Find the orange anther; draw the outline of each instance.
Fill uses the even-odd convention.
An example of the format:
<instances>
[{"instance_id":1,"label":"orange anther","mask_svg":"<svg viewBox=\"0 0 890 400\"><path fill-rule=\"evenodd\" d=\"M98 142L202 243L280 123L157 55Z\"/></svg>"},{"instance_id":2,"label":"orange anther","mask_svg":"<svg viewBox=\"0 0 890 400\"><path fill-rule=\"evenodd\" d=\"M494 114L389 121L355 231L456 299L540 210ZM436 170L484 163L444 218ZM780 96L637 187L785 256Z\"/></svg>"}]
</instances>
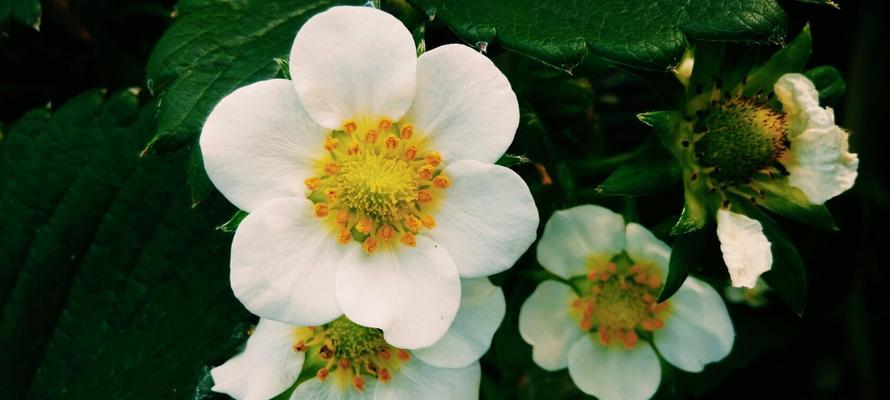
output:
<instances>
[{"instance_id":1,"label":"orange anther","mask_svg":"<svg viewBox=\"0 0 890 400\"><path fill-rule=\"evenodd\" d=\"M584 303L582 299L578 298L573 300L571 306L574 308L580 308Z\"/></svg>"},{"instance_id":2,"label":"orange anther","mask_svg":"<svg viewBox=\"0 0 890 400\"><path fill-rule=\"evenodd\" d=\"M409 161L413 161L416 158L418 149L414 146L409 146L406 150L404 154L404 158Z\"/></svg>"},{"instance_id":3,"label":"orange anther","mask_svg":"<svg viewBox=\"0 0 890 400\"><path fill-rule=\"evenodd\" d=\"M418 174L421 179L431 179L433 174L435 170L435 168L429 165L424 165L418 169Z\"/></svg>"},{"instance_id":4,"label":"orange anther","mask_svg":"<svg viewBox=\"0 0 890 400\"><path fill-rule=\"evenodd\" d=\"M354 142L348 146L347 149L347 154L350 155L354 155L358 154L361 150L361 146L358 142Z\"/></svg>"},{"instance_id":5,"label":"orange anther","mask_svg":"<svg viewBox=\"0 0 890 400\"><path fill-rule=\"evenodd\" d=\"M345 358L340 358L338 362L338 367L344 369L349 368L350 364L349 360Z\"/></svg>"},{"instance_id":6,"label":"orange anther","mask_svg":"<svg viewBox=\"0 0 890 400\"><path fill-rule=\"evenodd\" d=\"M387 350L385 349L378 352L378 356L383 359L386 360L387 360L391 358L391 353Z\"/></svg>"},{"instance_id":7,"label":"orange anther","mask_svg":"<svg viewBox=\"0 0 890 400\"><path fill-rule=\"evenodd\" d=\"M328 201L333 202L335 201L337 197L337 193L335 189L331 188L325 190L325 194L328 200Z\"/></svg>"},{"instance_id":8,"label":"orange anther","mask_svg":"<svg viewBox=\"0 0 890 400\"><path fill-rule=\"evenodd\" d=\"M648 283L651 288L658 288L661 286L661 282L659 277L655 275L651 275L650 277L649 275Z\"/></svg>"},{"instance_id":9,"label":"orange anther","mask_svg":"<svg viewBox=\"0 0 890 400\"><path fill-rule=\"evenodd\" d=\"M327 138L324 144L324 148L329 151L332 151L336 149L339 143L339 140L334 138Z\"/></svg>"},{"instance_id":10,"label":"orange anther","mask_svg":"<svg viewBox=\"0 0 890 400\"><path fill-rule=\"evenodd\" d=\"M347 133L353 133L357 128L357 124L353 121L349 121L344 124L344 131Z\"/></svg>"},{"instance_id":11,"label":"orange anther","mask_svg":"<svg viewBox=\"0 0 890 400\"><path fill-rule=\"evenodd\" d=\"M400 133L402 139L406 140L410 139L413 135L413 126L409 124L403 125Z\"/></svg>"},{"instance_id":12,"label":"orange anther","mask_svg":"<svg viewBox=\"0 0 890 400\"><path fill-rule=\"evenodd\" d=\"M399 144L399 139L394 135L391 134L386 137L385 142L384 142L387 149L393 150L397 148Z\"/></svg>"},{"instance_id":13,"label":"orange anther","mask_svg":"<svg viewBox=\"0 0 890 400\"><path fill-rule=\"evenodd\" d=\"M313 211L316 217L324 217L328 215L329 211L328 206L324 203L318 203L313 206Z\"/></svg>"},{"instance_id":14,"label":"orange anther","mask_svg":"<svg viewBox=\"0 0 890 400\"><path fill-rule=\"evenodd\" d=\"M630 267L630 271L632 274L636 274L642 272L642 268L639 264L635 264Z\"/></svg>"},{"instance_id":15,"label":"orange anther","mask_svg":"<svg viewBox=\"0 0 890 400\"><path fill-rule=\"evenodd\" d=\"M648 282L648 276L644 273L637 273L634 277L634 281L639 284L643 284Z\"/></svg>"},{"instance_id":16,"label":"orange anther","mask_svg":"<svg viewBox=\"0 0 890 400\"><path fill-rule=\"evenodd\" d=\"M607 272L603 272L599 273L599 279L602 281L606 281L610 279L611 276L612 275Z\"/></svg>"},{"instance_id":17,"label":"orange anther","mask_svg":"<svg viewBox=\"0 0 890 400\"><path fill-rule=\"evenodd\" d=\"M329 371L325 368L320 368L316 374L316 378L323 382L328 376L329 375Z\"/></svg>"},{"instance_id":18,"label":"orange anther","mask_svg":"<svg viewBox=\"0 0 890 400\"><path fill-rule=\"evenodd\" d=\"M642 297L644 302L648 304L654 304L656 300L656 298L650 294L649 293L645 293Z\"/></svg>"},{"instance_id":19,"label":"orange anther","mask_svg":"<svg viewBox=\"0 0 890 400\"><path fill-rule=\"evenodd\" d=\"M580 324L580 328L584 331L589 331L592 327L592 321L588 319L583 319Z\"/></svg>"},{"instance_id":20,"label":"orange anther","mask_svg":"<svg viewBox=\"0 0 890 400\"><path fill-rule=\"evenodd\" d=\"M375 143L378 138L378 132L375 130L371 129L366 133L365 140L368 143Z\"/></svg>"},{"instance_id":21,"label":"orange anther","mask_svg":"<svg viewBox=\"0 0 890 400\"><path fill-rule=\"evenodd\" d=\"M339 224L345 225L349 222L350 216L349 212L345 210L341 210L336 217L336 222Z\"/></svg>"},{"instance_id":22,"label":"orange anther","mask_svg":"<svg viewBox=\"0 0 890 400\"><path fill-rule=\"evenodd\" d=\"M593 281L597 279L597 273L594 271L589 271L586 276L588 280Z\"/></svg>"},{"instance_id":23,"label":"orange anther","mask_svg":"<svg viewBox=\"0 0 890 400\"><path fill-rule=\"evenodd\" d=\"M623 344L626 349L632 349L637 343L639 338L635 331L631 330L627 330L623 338Z\"/></svg>"},{"instance_id":24,"label":"orange anther","mask_svg":"<svg viewBox=\"0 0 890 400\"><path fill-rule=\"evenodd\" d=\"M425 159L427 163L435 167L439 166L441 164L442 160L441 154L437 152L431 152L425 156Z\"/></svg>"},{"instance_id":25,"label":"orange anther","mask_svg":"<svg viewBox=\"0 0 890 400\"><path fill-rule=\"evenodd\" d=\"M416 245L416 240L415 236L411 233L410 232L406 232L400 237L400 241L404 244L411 247L415 247Z\"/></svg>"},{"instance_id":26,"label":"orange anther","mask_svg":"<svg viewBox=\"0 0 890 400\"><path fill-rule=\"evenodd\" d=\"M607 328L600 327L598 331L600 344L604 345L608 345L611 341L611 336Z\"/></svg>"},{"instance_id":27,"label":"orange anther","mask_svg":"<svg viewBox=\"0 0 890 400\"><path fill-rule=\"evenodd\" d=\"M397 357L402 361L404 362L408 362L411 358L410 353L405 350L399 349L397 353Z\"/></svg>"},{"instance_id":28,"label":"orange anther","mask_svg":"<svg viewBox=\"0 0 890 400\"><path fill-rule=\"evenodd\" d=\"M365 386L365 382L364 378L360 375L355 375L353 379L352 383L356 390L360 391L360 392L364 390Z\"/></svg>"},{"instance_id":29,"label":"orange anther","mask_svg":"<svg viewBox=\"0 0 890 400\"><path fill-rule=\"evenodd\" d=\"M336 175L339 171L340 168L338 164L334 163L330 163L325 165L324 170L328 175Z\"/></svg>"},{"instance_id":30,"label":"orange anther","mask_svg":"<svg viewBox=\"0 0 890 400\"><path fill-rule=\"evenodd\" d=\"M320 186L321 182L320 178L315 177L311 177L304 180L304 183L308 190L315 190Z\"/></svg>"},{"instance_id":31,"label":"orange anther","mask_svg":"<svg viewBox=\"0 0 890 400\"><path fill-rule=\"evenodd\" d=\"M421 220L424 226L428 229L430 229L436 226L436 222L434 218L430 215L424 215Z\"/></svg>"},{"instance_id":32,"label":"orange anther","mask_svg":"<svg viewBox=\"0 0 890 400\"><path fill-rule=\"evenodd\" d=\"M295 352L303 352L307 350L307 346L305 344L302 340L297 343L292 346L294 347L292 347Z\"/></svg>"},{"instance_id":33,"label":"orange anther","mask_svg":"<svg viewBox=\"0 0 890 400\"><path fill-rule=\"evenodd\" d=\"M414 232L418 232L420 229L420 224L417 219L411 216L407 216L404 221L405 224L408 229Z\"/></svg>"},{"instance_id":34,"label":"orange anther","mask_svg":"<svg viewBox=\"0 0 890 400\"><path fill-rule=\"evenodd\" d=\"M432 201L433 197L430 191L426 190L421 190L419 191L418 192L418 201L422 203L428 203Z\"/></svg>"},{"instance_id":35,"label":"orange anther","mask_svg":"<svg viewBox=\"0 0 890 400\"><path fill-rule=\"evenodd\" d=\"M601 293L602 291L602 287L598 285L592 287L591 290L594 295L597 295Z\"/></svg>"},{"instance_id":36,"label":"orange anther","mask_svg":"<svg viewBox=\"0 0 890 400\"><path fill-rule=\"evenodd\" d=\"M363 249L368 253L373 253L377 248L377 244L376 240L372 237L367 237L363 243Z\"/></svg>"},{"instance_id":37,"label":"orange anther","mask_svg":"<svg viewBox=\"0 0 890 400\"><path fill-rule=\"evenodd\" d=\"M385 383L391 381L392 377L389 372L386 368L384 368L380 370L379 375L378 377L381 382Z\"/></svg>"},{"instance_id":38,"label":"orange anther","mask_svg":"<svg viewBox=\"0 0 890 400\"><path fill-rule=\"evenodd\" d=\"M360 219L356 226L356 229L360 232L365 234L369 234L374 228L374 224L373 221L368 218L363 218L361 219Z\"/></svg>"},{"instance_id":39,"label":"orange anther","mask_svg":"<svg viewBox=\"0 0 890 400\"><path fill-rule=\"evenodd\" d=\"M347 229L342 229L339 234L338 238L338 242L342 244L347 244L351 241L352 237L352 236L351 232Z\"/></svg>"},{"instance_id":40,"label":"orange anther","mask_svg":"<svg viewBox=\"0 0 890 400\"><path fill-rule=\"evenodd\" d=\"M379 122L378 126L381 131L385 131L389 130L392 126L392 121L389 120L384 118Z\"/></svg>"},{"instance_id":41,"label":"orange anther","mask_svg":"<svg viewBox=\"0 0 890 400\"><path fill-rule=\"evenodd\" d=\"M394 231L394 229L389 225L383 225L380 229L379 233L381 238L388 241L392 238Z\"/></svg>"},{"instance_id":42,"label":"orange anther","mask_svg":"<svg viewBox=\"0 0 890 400\"><path fill-rule=\"evenodd\" d=\"M438 188L441 189L447 189L451 184L450 180L444 175L438 175L433 181L433 185Z\"/></svg>"},{"instance_id":43,"label":"orange anther","mask_svg":"<svg viewBox=\"0 0 890 400\"><path fill-rule=\"evenodd\" d=\"M617 271L617 265L614 263L611 262L606 265L606 270L612 273L618 272Z\"/></svg>"}]
</instances>

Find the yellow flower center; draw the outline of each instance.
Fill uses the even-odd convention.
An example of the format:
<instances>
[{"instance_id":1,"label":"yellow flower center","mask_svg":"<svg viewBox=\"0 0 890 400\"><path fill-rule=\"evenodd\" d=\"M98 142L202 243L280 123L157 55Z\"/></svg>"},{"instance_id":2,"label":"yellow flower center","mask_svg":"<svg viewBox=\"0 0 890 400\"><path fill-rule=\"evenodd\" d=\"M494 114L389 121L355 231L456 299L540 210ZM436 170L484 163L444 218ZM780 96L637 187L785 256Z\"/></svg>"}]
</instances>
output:
<instances>
[{"instance_id":1,"label":"yellow flower center","mask_svg":"<svg viewBox=\"0 0 890 400\"><path fill-rule=\"evenodd\" d=\"M656 297L661 286L660 272L655 264L633 263L624 253L612 260L604 262L597 258L591 258L586 283L582 285L585 293L570 305L570 314L578 320L581 329L585 332L595 330L598 335L601 344L619 343L629 350L638 344L640 333L654 331L663 327L669 310L669 302L656 303Z\"/></svg>"},{"instance_id":2,"label":"yellow flower center","mask_svg":"<svg viewBox=\"0 0 890 400\"><path fill-rule=\"evenodd\" d=\"M351 387L360 392L364 390L366 378L376 379L383 383L389 382L405 363L410 362L411 354L407 350L399 349L387 344L383 338L383 333L379 329L364 327L356 324L343 316L329 323L321 326L295 328L293 351L306 353L307 359L306 365L320 365L315 377L322 381L329 379L342 388Z\"/></svg>"},{"instance_id":3,"label":"yellow flower center","mask_svg":"<svg viewBox=\"0 0 890 400\"><path fill-rule=\"evenodd\" d=\"M432 213L442 192L450 187L451 181L442 172L442 157L438 152L427 150L422 136L415 133L412 125L405 123L396 123L383 119L374 124L364 120L347 121L341 130L332 131L324 143L325 156L318 160L319 175L306 179L305 184L310 192L308 197L313 203L313 212L317 217L326 219L337 232L337 240L344 245L353 242L359 242L365 251L372 253L384 246L398 242L411 247L416 245L415 235L423 229L433 229L436 223Z\"/></svg>"}]
</instances>

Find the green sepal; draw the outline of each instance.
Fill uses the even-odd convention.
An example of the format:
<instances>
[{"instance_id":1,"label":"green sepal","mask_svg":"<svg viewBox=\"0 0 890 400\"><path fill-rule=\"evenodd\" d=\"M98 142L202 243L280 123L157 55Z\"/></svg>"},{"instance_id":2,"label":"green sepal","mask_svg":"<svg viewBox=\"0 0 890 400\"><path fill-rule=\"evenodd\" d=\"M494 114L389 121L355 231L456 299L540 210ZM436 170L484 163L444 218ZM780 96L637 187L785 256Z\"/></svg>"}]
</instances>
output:
<instances>
[{"instance_id":1,"label":"green sepal","mask_svg":"<svg viewBox=\"0 0 890 400\"><path fill-rule=\"evenodd\" d=\"M819 93L820 103L827 104L832 104L839 100L846 90L846 85L844 80L838 70L831 66L819 66L806 71L804 75L813 82Z\"/></svg>"},{"instance_id":2,"label":"green sepal","mask_svg":"<svg viewBox=\"0 0 890 400\"><path fill-rule=\"evenodd\" d=\"M672 296L682 286L689 274L689 271L699 263L700 254L704 236L712 233L712 230L702 228L686 233L680 235L676 235L676 239L673 244L669 264L669 269L657 301L662 302Z\"/></svg>"},{"instance_id":3,"label":"green sepal","mask_svg":"<svg viewBox=\"0 0 890 400\"><path fill-rule=\"evenodd\" d=\"M805 66L811 53L812 47L812 40L809 25L806 25L795 39L774 54L770 58L765 64L755 69L748 75L747 82L744 89L743 95L754 95L758 90L762 90L766 92L771 92L774 84L781 76L787 73L801 72Z\"/></svg>"},{"instance_id":4,"label":"green sepal","mask_svg":"<svg viewBox=\"0 0 890 400\"><path fill-rule=\"evenodd\" d=\"M822 229L833 230L838 230L831 214L827 207L823 205L812 204L806 196L798 189L787 184L787 179L781 181L759 182L757 187L763 189L763 197L757 197L757 203L767 209L775 213L796 221Z\"/></svg>"},{"instance_id":5,"label":"green sepal","mask_svg":"<svg viewBox=\"0 0 890 400\"><path fill-rule=\"evenodd\" d=\"M527 156L523 155L504 154L497 160L495 164L506 167L511 167L531 162L531 161Z\"/></svg>"},{"instance_id":6,"label":"green sepal","mask_svg":"<svg viewBox=\"0 0 890 400\"><path fill-rule=\"evenodd\" d=\"M648 195L664 190L680 183L682 176L682 170L674 157L662 148L657 147L652 151L638 159L628 162L617 169L601 184L596 188L596 192L601 195L634 197Z\"/></svg>"},{"instance_id":7,"label":"green sepal","mask_svg":"<svg viewBox=\"0 0 890 400\"><path fill-rule=\"evenodd\" d=\"M237 228L240 224L249 214L248 212L242 210L238 210L229 220L221 225L217 226L216 229L227 233L231 233L235 232Z\"/></svg>"}]
</instances>

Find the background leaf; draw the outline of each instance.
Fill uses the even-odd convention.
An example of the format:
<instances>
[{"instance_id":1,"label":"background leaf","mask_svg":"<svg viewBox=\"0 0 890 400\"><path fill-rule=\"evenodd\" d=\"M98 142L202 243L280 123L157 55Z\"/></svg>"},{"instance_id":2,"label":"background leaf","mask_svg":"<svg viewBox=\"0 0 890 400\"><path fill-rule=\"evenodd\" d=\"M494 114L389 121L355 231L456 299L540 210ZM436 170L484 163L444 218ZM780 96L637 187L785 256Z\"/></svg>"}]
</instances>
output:
<instances>
[{"instance_id":1,"label":"background leaf","mask_svg":"<svg viewBox=\"0 0 890 400\"><path fill-rule=\"evenodd\" d=\"M705 0L676 1L668 0L634 1L604 0L595 2L552 0L485 1L470 0L408 0L424 10L432 18L444 22L469 44L498 41L503 47L563 69L571 70L589 55L615 63L636 67L660 70L676 65L686 48L687 39L750 41L776 43L784 39L786 28L786 19L783 11L774 0L727 0L716 2Z\"/></svg>"},{"instance_id":2,"label":"background leaf","mask_svg":"<svg viewBox=\"0 0 890 400\"><path fill-rule=\"evenodd\" d=\"M658 144L637 159L624 164L611 174L602 184L597 187L597 191L603 195L609 195L633 197L653 194L680 183L682 178L682 170L674 157Z\"/></svg>"},{"instance_id":3,"label":"background leaf","mask_svg":"<svg viewBox=\"0 0 890 400\"><path fill-rule=\"evenodd\" d=\"M819 66L803 72L814 84L819 92L820 102L823 105L830 105L836 103L846 91L846 85L843 78L837 69L831 66Z\"/></svg>"},{"instance_id":4,"label":"background leaf","mask_svg":"<svg viewBox=\"0 0 890 400\"><path fill-rule=\"evenodd\" d=\"M4 29L13 20L31 26L35 29L39 29L41 14L41 6L39 0L0 0L0 29Z\"/></svg>"},{"instance_id":5,"label":"background leaf","mask_svg":"<svg viewBox=\"0 0 890 400\"><path fill-rule=\"evenodd\" d=\"M198 211L191 210L187 193L182 190L186 159L181 154L141 161L136 154L154 128L154 106L140 107L136 96L126 91L105 99L101 91L91 91L75 98L56 111L34 110L12 126L0 147L0 222L0 322L0 383L7 398L112 398L116 399L188 397L197 384L202 366L222 361L242 340L249 316L232 296L228 282L228 253L230 237L212 228L234 212L221 198Z\"/></svg>"}]
</instances>

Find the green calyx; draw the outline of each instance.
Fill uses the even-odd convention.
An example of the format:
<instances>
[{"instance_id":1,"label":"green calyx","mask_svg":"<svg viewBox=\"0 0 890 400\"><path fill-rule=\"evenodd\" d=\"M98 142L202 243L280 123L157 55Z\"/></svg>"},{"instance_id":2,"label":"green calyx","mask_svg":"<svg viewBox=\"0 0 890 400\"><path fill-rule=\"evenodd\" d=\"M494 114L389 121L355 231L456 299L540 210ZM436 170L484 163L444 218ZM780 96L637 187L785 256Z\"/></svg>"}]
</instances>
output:
<instances>
[{"instance_id":1,"label":"green calyx","mask_svg":"<svg viewBox=\"0 0 890 400\"><path fill-rule=\"evenodd\" d=\"M366 353L375 354L379 348L386 346L382 331L378 329L361 326L351 321L344 316L341 317L324 326L328 336L334 343L336 350L336 354L338 358L354 359Z\"/></svg>"},{"instance_id":2,"label":"green calyx","mask_svg":"<svg viewBox=\"0 0 890 400\"><path fill-rule=\"evenodd\" d=\"M788 148L787 134L788 124L783 113L772 108L760 96L723 98L711 102L707 108L701 112L694 126L695 136L701 135L695 142L695 154L701 166L714 169L709 173L716 181L729 184L744 184L751 180L755 173L766 168L776 166L778 160Z\"/></svg>"}]
</instances>

